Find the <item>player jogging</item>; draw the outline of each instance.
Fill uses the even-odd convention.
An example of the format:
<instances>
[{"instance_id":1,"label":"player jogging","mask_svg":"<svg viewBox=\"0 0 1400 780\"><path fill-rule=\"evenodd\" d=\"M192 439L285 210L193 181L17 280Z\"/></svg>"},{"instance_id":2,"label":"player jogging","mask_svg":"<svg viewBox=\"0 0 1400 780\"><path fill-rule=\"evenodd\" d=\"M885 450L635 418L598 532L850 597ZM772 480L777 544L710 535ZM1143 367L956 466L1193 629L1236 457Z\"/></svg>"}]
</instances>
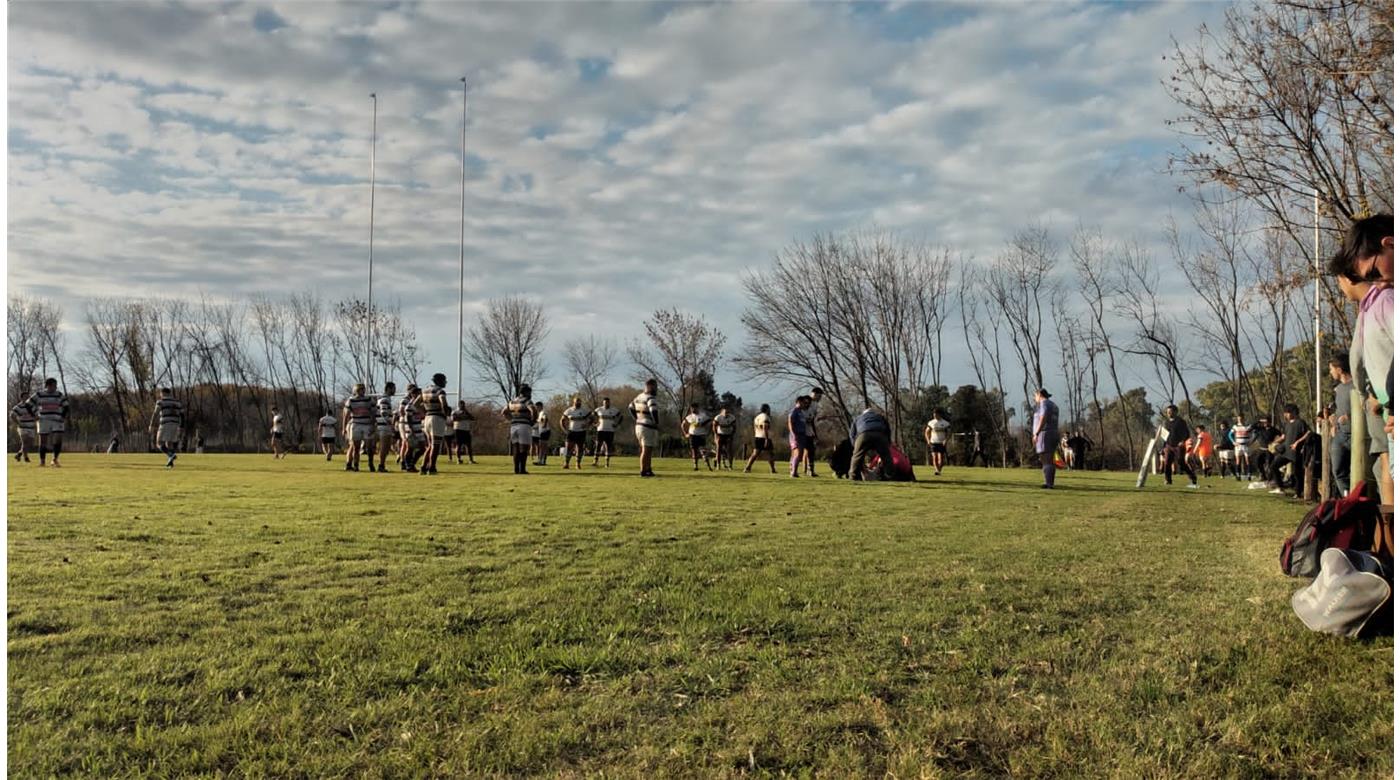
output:
<instances>
[{"instance_id":1,"label":"player jogging","mask_svg":"<svg viewBox=\"0 0 1400 780\"><path fill-rule=\"evenodd\" d=\"M754 436L752 452L743 471L748 474L761 453L766 453L771 472L776 473L773 452L771 429L772 424L771 411L769 405L763 404L753 421Z\"/></svg>"},{"instance_id":2,"label":"player jogging","mask_svg":"<svg viewBox=\"0 0 1400 780\"><path fill-rule=\"evenodd\" d=\"M535 418L534 408L530 400L531 388L528 384L520 384L517 389L517 395L510 400L502 410L502 415L509 423L508 441L513 462L515 474L527 474L526 462L531 449L532 428Z\"/></svg>"},{"instance_id":3,"label":"player jogging","mask_svg":"<svg viewBox=\"0 0 1400 780\"><path fill-rule=\"evenodd\" d=\"M712 425L715 438L716 465L733 471L733 440L738 419L731 411L728 404L722 404L720 413L713 418Z\"/></svg>"},{"instance_id":4,"label":"player jogging","mask_svg":"<svg viewBox=\"0 0 1400 780\"><path fill-rule=\"evenodd\" d=\"M930 464L935 468L935 476L941 475L942 468L946 465L947 445L951 423L944 416L942 410L934 409L931 418L925 426L925 437L928 447L930 458Z\"/></svg>"},{"instance_id":5,"label":"player jogging","mask_svg":"<svg viewBox=\"0 0 1400 780\"><path fill-rule=\"evenodd\" d=\"M456 459L457 463L461 464L464 450L467 455L469 463L475 464L472 437L472 429L475 418L468 408L465 400L459 400L458 407L451 415Z\"/></svg>"},{"instance_id":6,"label":"player jogging","mask_svg":"<svg viewBox=\"0 0 1400 780\"><path fill-rule=\"evenodd\" d=\"M621 417L621 411L611 406L610 397L604 397L602 406L594 410L594 416L597 421L595 448L593 465L597 467L600 455L605 458L605 467L610 469L610 462L613 451L616 428Z\"/></svg>"},{"instance_id":7,"label":"player jogging","mask_svg":"<svg viewBox=\"0 0 1400 780\"><path fill-rule=\"evenodd\" d=\"M396 392L396 385L392 382L387 382L384 386L384 393L376 399L375 408L376 415L375 419L377 439L377 443L379 450L379 464L377 469L378 473L387 473L385 463L390 450L393 446L395 441L395 427L394 423L395 409L393 397ZM375 442L372 441L369 449L370 467L374 471Z\"/></svg>"},{"instance_id":8,"label":"player jogging","mask_svg":"<svg viewBox=\"0 0 1400 780\"><path fill-rule=\"evenodd\" d=\"M656 477L652 468L653 452L659 442L659 408L656 400L657 384L656 379L648 379L644 385L644 391L634 398L630 407L630 412L635 422L634 430L640 449L639 460L641 477Z\"/></svg>"},{"instance_id":9,"label":"player jogging","mask_svg":"<svg viewBox=\"0 0 1400 780\"><path fill-rule=\"evenodd\" d=\"M571 455L575 460L577 468L582 469L582 457L588 429L593 413L583 408L580 396L573 396L570 406L566 408L559 419L561 430L565 432L565 459L563 468L568 469Z\"/></svg>"},{"instance_id":10,"label":"player jogging","mask_svg":"<svg viewBox=\"0 0 1400 780\"><path fill-rule=\"evenodd\" d=\"M10 412L10 418L15 422L19 443L19 448L15 455L15 461L30 462L29 451L35 447L37 416L25 402L21 402L13 407Z\"/></svg>"},{"instance_id":11,"label":"player jogging","mask_svg":"<svg viewBox=\"0 0 1400 780\"><path fill-rule=\"evenodd\" d=\"M338 424L336 417L327 409L324 414L318 421L319 435L321 447L327 461L332 460L336 438L336 431Z\"/></svg>"},{"instance_id":12,"label":"player jogging","mask_svg":"<svg viewBox=\"0 0 1400 780\"><path fill-rule=\"evenodd\" d=\"M284 433L284 420L277 407L271 407L272 418L270 434L271 436L271 446L274 455L274 459L285 458L286 453L282 445L282 440Z\"/></svg>"},{"instance_id":13,"label":"player jogging","mask_svg":"<svg viewBox=\"0 0 1400 780\"><path fill-rule=\"evenodd\" d=\"M680 426L682 434L688 441L694 465L694 470L698 470L699 461L703 457L710 472L714 470L706 445L707 433L710 421L709 414L701 410L698 404L692 403L689 407L689 413L681 422Z\"/></svg>"},{"instance_id":14,"label":"player jogging","mask_svg":"<svg viewBox=\"0 0 1400 780\"><path fill-rule=\"evenodd\" d=\"M173 397L173 390L169 386L160 389L160 397L156 402L149 426L149 430L155 441L158 449L167 456L166 469L172 469L176 460L181 428L184 421L183 405Z\"/></svg>"},{"instance_id":15,"label":"player jogging","mask_svg":"<svg viewBox=\"0 0 1400 780\"><path fill-rule=\"evenodd\" d=\"M352 388L352 394L344 402L342 412L342 421L347 434L347 453L345 469L349 471L359 471L361 454L365 447L369 447L369 471L374 472L373 455L373 448L376 425L376 401L366 395L364 383L356 383Z\"/></svg>"},{"instance_id":16,"label":"player jogging","mask_svg":"<svg viewBox=\"0 0 1400 780\"><path fill-rule=\"evenodd\" d=\"M34 393L25 403L37 418L37 426L40 461L39 465L44 468L47 453L51 450L53 454L53 467L59 467L59 457L61 453L66 422L69 412L69 402L65 394L57 389L57 380L53 378L46 378L43 389Z\"/></svg>"}]
</instances>

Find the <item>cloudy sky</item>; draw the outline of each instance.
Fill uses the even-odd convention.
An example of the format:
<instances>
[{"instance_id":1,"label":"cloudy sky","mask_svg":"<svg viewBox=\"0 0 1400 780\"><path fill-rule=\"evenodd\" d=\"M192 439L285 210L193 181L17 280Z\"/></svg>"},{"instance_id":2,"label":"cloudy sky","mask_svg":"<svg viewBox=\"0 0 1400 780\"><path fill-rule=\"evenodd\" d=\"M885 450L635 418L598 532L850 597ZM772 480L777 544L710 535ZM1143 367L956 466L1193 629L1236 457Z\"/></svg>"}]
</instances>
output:
<instances>
[{"instance_id":1,"label":"cloudy sky","mask_svg":"<svg viewBox=\"0 0 1400 780\"><path fill-rule=\"evenodd\" d=\"M1037 220L1064 237L1081 219L1117 236L1157 241L1165 214L1186 206L1163 168L1176 140L1163 123L1174 111L1161 86L1169 41L1218 18L1223 6L1211 3L798 4L404 3L13 3L8 5L8 288L56 298L76 326L84 296L243 296L314 289L331 299L363 294L368 235L370 91L380 95L375 240L376 296L400 300L437 366L455 374L462 75L468 79L467 247L469 316L489 297L524 293L542 301L552 321L551 355L569 335L587 332L624 339L651 308L677 306L709 317L741 347L742 270L761 266L789 241L821 231L879 226L990 259L1016 228ZM961 352L951 352L944 368L954 383L972 380Z\"/></svg>"}]
</instances>

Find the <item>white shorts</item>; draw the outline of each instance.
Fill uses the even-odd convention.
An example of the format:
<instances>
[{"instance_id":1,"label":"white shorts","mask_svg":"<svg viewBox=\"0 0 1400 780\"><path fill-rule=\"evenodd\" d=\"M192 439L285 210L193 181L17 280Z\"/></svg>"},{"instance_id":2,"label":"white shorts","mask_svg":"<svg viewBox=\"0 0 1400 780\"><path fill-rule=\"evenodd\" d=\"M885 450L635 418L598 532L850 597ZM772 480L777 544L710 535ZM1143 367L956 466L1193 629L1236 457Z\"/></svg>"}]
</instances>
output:
<instances>
[{"instance_id":1,"label":"white shorts","mask_svg":"<svg viewBox=\"0 0 1400 780\"><path fill-rule=\"evenodd\" d=\"M426 416L424 423L425 432L435 437L440 438L446 437L448 430L447 421L444 417L436 416Z\"/></svg>"},{"instance_id":2,"label":"white shorts","mask_svg":"<svg viewBox=\"0 0 1400 780\"><path fill-rule=\"evenodd\" d=\"M1247 460L1249 456L1248 447L1240 447L1238 446L1234 448L1234 454L1236 458L1242 461Z\"/></svg>"},{"instance_id":3,"label":"white shorts","mask_svg":"<svg viewBox=\"0 0 1400 780\"><path fill-rule=\"evenodd\" d=\"M528 424L511 424L509 432L509 442L511 445L530 446L533 427Z\"/></svg>"},{"instance_id":4,"label":"white shorts","mask_svg":"<svg viewBox=\"0 0 1400 780\"><path fill-rule=\"evenodd\" d=\"M178 442L180 438L180 426L176 423L164 423L159 426L157 436L157 441L162 443L169 442Z\"/></svg>"},{"instance_id":5,"label":"white shorts","mask_svg":"<svg viewBox=\"0 0 1400 780\"><path fill-rule=\"evenodd\" d=\"M375 430L374 426L369 424L351 424L349 439L354 442L365 442L370 441L374 434Z\"/></svg>"},{"instance_id":6,"label":"white shorts","mask_svg":"<svg viewBox=\"0 0 1400 780\"><path fill-rule=\"evenodd\" d=\"M63 421L52 421L40 419L37 424L37 430L39 435L57 434L65 433Z\"/></svg>"},{"instance_id":7,"label":"white shorts","mask_svg":"<svg viewBox=\"0 0 1400 780\"><path fill-rule=\"evenodd\" d=\"M659 431L655 428L639 425L633 426L636 438L640 446L650 448L654 448L658 446L659 438Z\"/></svg>"},{"instance_id":8,"label":"white shorts","mask_svg":"<svg viewBox=\"0 0 1400 780\"><path fill-rule=\"evenodd\" d=\"M1236 453L1234 449L1221 449L1216 451L1217 455L1221 461L1234 461Z\"/></svg>"}]
</instances>

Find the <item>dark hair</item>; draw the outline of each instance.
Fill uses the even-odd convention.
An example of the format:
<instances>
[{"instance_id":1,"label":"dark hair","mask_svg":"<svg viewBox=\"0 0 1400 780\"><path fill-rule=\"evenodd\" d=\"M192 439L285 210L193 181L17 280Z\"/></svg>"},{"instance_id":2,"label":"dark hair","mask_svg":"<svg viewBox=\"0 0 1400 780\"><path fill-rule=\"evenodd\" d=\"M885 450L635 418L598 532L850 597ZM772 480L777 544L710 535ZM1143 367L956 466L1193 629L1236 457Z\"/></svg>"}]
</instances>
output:
<instances>
[{"instance_id":1,"label":"dark hair","mask_svg":"<svg viewBox=\"0 0 1400 780\"><path fill-rule=\"evenodd\" d=\"M825 394L822 388L818 386L813 386L809 392L812 394Z\"/></svg>"},{"instance_id":2,"label":"dark hair","mask_svg":"<svg viewBox=\"0 0 1400 780\"><path fill-rule=\"evenodd\" d=\"M800 404L804 401L810 402L811 398L807 395L801 395L796 398L796 403Z\"/></svg>"},{"instance_id":3,"label":"dark hair","mask_svg":"<svg viewBox=\"0 0 1400 780\"><path fill-rule=\"evenodd\" d=\"M767 404L762 404L760 407L760 412L764 414L771 414L770 406Z\"/></svg>"},{"instance_id":4,"label":"dark hair","mask_svg":"<svg viewBox=\"0 0 1400 780\"><path fill-rule=\"evenodd\" d=\"M517 386L517 392L519 395L523 395L527 396L531 394L532 390L529 384L522 383Z\"/></svg>"},{"instance_id":5,"label":"dark hair","mask_svg":"<svg viewBox=\"0 0 1400 780\"><path fill-rule=\"evenodd\" d=\"M1335 352L1329 360L1330 365L1336 366L1346 373L1350 373L1349 370L1350 359L1348 354L1341 352Z\"/></svg>"},{"instance_id":6,"label":"dark hair","mask_svg":"<svg viewBox=\"0 0 1400 780\"><path fill-rule=\"evenodd\" d=\"M1289 414L1295 417L1299 416L1299 407L1293 403L1289 403L1284 406L1284 411Z\"/></svg>"},{"instance_id":7,"label":"dark hair","mask_svg":"<svg viewBox=\"0 0 1400 780\"><path fill-rule=\"evenodd\" d=\"M58 381L53 377L49 377L44 380L44 385L51 385L49 384L56 385Z\"/></svg>"},{"instance_id":8,"label":"dark hair","mask_svg":"<svg viewBox=\"0 0 1400 780\"><path fill-rule=\"evenodd\" d=\"M604 396L601 400L605 402L610 402L610 397Z\"/></svg>"},{"instance_id":9,"label":"dark hair","mask_svg":"<svg viewBox=\"0 0 1400 780\"><path fill-rule=\"evenodd\" d=\"M397 391L396 384L393 382L386 382L384 386L384 391L391 394Z\"/></svg>"},{"instance_id":10,"label":"dark hair","mask_svg":"<svg viewBox=\"0 0 1400 780\"><path fill-rule=\"evenodd\" d=\"M1393 236L1393 214L1378 214L1354 222L1343 241L1339 250L1329 261L1328 270L1332 275L1345 277L1356 282L1363 281L1362 277L1357 276L1354 267L1357 260L1379 254L1382 249L1382 240Z\"/></svg>"},{"instance_id":11,"label":"dark hair","mask_svg":"<svg viewBox=\"0 0 1400 780\"><path fill-rule=\"evenodd\" d=\"M1164 411L1170 411L1174 412L1178 411L1178 407L1174 404L1168 404L1164 409Z\"/></svg>"},{"instance_id":12,"label":"dark hair","mask_svg":"<svg viewBox=\"0 0 1400 780\"><path fill-rule=\"evenodd\" d=\"M445 386L447 380L445 375L441 373L436 373L432 375L432 380L434 384L441 387Z\"/></svg>"},{"instance_id":13,"label":"dark hair","mask_svg":"<svg viewBox=\"0 0 1400 780\"><path fill-rule=\"evenodd\" d=\"M653 378L648 378L644 383L644 387L654 387L658 385L657 379Z\"/></svg>"},{"instance_id":14,"label":"dark hair","mask_svg":"<svg viewBox=\"0 0 1400 780\"><path fill-rule=\"evenodd\" d=\"M699 409L700 405L697 403L692 402L689 406L690 409L695 410Z\"/></svg>"}]
</instances>

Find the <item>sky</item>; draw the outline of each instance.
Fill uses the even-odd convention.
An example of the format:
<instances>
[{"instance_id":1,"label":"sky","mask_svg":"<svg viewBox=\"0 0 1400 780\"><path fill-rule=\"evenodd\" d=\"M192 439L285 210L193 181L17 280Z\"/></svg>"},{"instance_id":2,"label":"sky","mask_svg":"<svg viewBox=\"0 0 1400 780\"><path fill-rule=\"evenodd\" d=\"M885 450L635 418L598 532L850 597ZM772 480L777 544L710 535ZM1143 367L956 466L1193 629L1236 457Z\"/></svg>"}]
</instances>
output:
<instances>
[{"instance_id":1,"label":"sky","mask_svg":"<svg viewBox=\"0 0 1400 780\"><path fill-rule=\"evenodd\" d=\"M564 389L563 340L586 332L626 342L654 308L677 307L705 317L728 333L730 354L742 349L743 271L763 268L782 247L820 232L877 227L990 261L1018 228L1039 222L1064 239L1080 221L1158 247L1165 215L1190 211L1165 163L1179 141L1164 122L1177 113L1162 87L1172 35L1185 39L1224 11L1215 3L492 3L15 3L8 4L8 286L58 301L75 329L88 296L162 296L230 299L313 290L332 300L364 295L368 255L371 92L378 94L374 244L375 299L398 301L427 349L430 369L455 375L463 83L467 79L466 288L468 322L491 297L522 294L542 302L551 325L547 391ZM974 381L953 322L944 364L949 385ZM747 386L723 368L719 388L772 401L780 388Z\"/></svg>"}]
</instances>

